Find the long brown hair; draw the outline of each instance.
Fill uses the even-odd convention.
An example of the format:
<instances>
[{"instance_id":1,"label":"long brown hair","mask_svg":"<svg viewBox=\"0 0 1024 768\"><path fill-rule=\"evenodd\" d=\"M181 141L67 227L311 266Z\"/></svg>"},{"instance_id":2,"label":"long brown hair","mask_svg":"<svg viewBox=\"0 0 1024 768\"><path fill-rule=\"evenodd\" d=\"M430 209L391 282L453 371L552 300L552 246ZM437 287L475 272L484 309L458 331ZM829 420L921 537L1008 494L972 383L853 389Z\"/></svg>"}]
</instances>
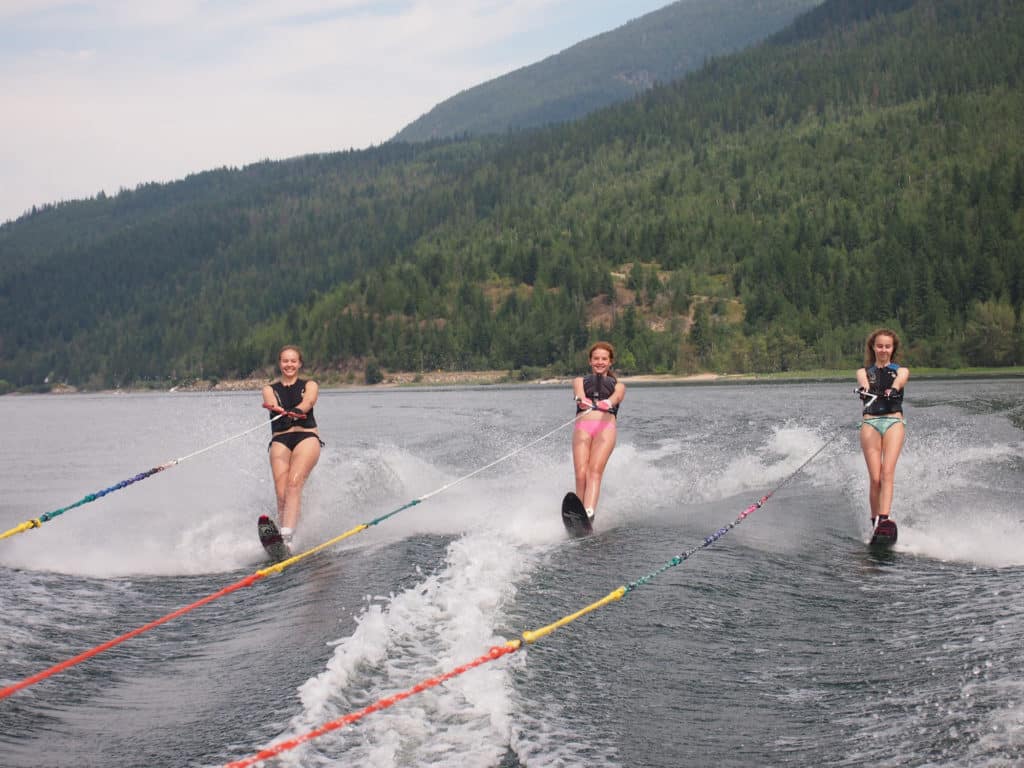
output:
<instances>
[{"instance_id":1,"label":"long brown hair","mask_svg":"<svg viewBox=\"0 0 1024 768\"><path fill-rule=\"evenodd\" d=\"M868 368L876 363L873 347L878 336L883 335L889 335L893 340L893 350L891 358L891 362L896 362L897 355L900 345L900 341L898 336L895 331L887 328L878 328L867 337L864 362L864 367Z\"/></svg>"}]
</instances>

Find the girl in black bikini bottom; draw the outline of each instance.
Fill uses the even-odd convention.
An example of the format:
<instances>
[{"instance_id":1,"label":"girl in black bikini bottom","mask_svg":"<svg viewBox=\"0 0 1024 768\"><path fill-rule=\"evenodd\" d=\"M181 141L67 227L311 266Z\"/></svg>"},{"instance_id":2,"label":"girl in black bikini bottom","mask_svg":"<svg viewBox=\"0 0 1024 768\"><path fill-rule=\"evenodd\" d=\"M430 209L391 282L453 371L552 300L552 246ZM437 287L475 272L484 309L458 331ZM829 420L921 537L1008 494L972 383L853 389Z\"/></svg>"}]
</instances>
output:
<instances>
[{"instance_id":1,"label":"girl in black bikini bottom","mask_svg":"<svg viewBox=\"0 0 1024 768\"><path fill-rule=\"evenodd\" d=\"M271 444L276 442L285 446L289 451L293 451L298 444L305 439L310 437L319 439L317 433L309 431L297 431L291 432L281 433L274 436L268 445L268 451ZM319 440L321 447L325 446L325 442Z\"/></svg>"}]
</instances>

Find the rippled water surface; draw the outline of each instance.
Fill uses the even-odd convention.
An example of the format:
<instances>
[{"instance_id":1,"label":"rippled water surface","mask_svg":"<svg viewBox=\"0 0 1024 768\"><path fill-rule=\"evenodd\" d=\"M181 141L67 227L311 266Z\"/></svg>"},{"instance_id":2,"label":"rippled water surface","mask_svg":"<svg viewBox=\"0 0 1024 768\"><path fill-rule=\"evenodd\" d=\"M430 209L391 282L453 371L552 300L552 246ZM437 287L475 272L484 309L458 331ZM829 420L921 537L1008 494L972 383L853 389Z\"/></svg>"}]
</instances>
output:
<instances>
[{"instance_id":1,"label":"rippled water surface","mask_svg":"<svg viewBox=\"0 0 1024 768\"><path fill-rule=\"evenodd\" d=\"M569 391L546 387L324 392L316 409L326 447L308 489L296 550L312 548L364 523L377 523L274 575L259 579L0 700L0 763L4 766L213 766L239 760L477 659L492 647L573 614L627 584L629 591L519 651L478 667L281 755L270 766L1016 766L1024 762L1024 440L1024 387L1020 380L912 381L907 394L908 440L898 468L894 515L901 525L897 551L881 556L867 552L866 475L857 442L858 402L849 383L630 387L620 418L619 443L608 468L594 537L568 541L557 516L561 497L571 486ZM182 462L0 542L0 687L14 684L234 584L266 566L255 533L256 517L274 507L259 394L147 394L0 397L6 439L0 445L0 530L57 510L175 458ZM766 495L768 500L714 543L701 544Z\"/></svg>"}]
</instances>

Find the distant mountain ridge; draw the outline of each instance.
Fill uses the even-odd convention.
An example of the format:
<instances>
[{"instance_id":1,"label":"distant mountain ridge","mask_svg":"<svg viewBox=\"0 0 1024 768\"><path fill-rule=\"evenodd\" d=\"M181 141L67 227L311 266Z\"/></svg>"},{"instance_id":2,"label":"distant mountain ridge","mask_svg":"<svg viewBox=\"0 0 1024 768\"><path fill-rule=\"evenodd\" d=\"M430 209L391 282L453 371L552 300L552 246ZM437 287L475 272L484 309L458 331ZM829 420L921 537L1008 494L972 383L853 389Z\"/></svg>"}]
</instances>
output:
<instances>
[{"instance_id":1,"label":"distant mountain ridge","mask_svg":"<svg viewBox=\"0 0 1024 768\"><path fill-rule=\"evenodd\" d=\"M465 135L496 134L574 120L606 106L626 100L660 82L667 82L699 68L709 58L739 50L780 30L800 14L821 4L822 0L680 0L622 26L579 43L558 54L462 92L446 100L401 130L393 141L418 142Z\"/></svg>"},{"instance_id":2,"label":"distant mountain ridge","mask_svg":"<svg viewBox=\"0 0 1024 768\"><path fill-rule=\"evenodd\" d=\"M0 228L0 391L45 389L57 382L88 388L269 376L278 347L296 342L321 382L377 371L508 370L526 378L581 370L587 345L597 337L614 342L621 372L761 372L858 367L868 330L882 324L900 331L904 361L911 367L1004 366L1024 360L1024 6L1007 0L828 0L764 43L708 62L701 70L574 122L506 135L383 146L205 172L171 184L149 184L111 196L46 206Z\"/></svg>"}]
</instances>

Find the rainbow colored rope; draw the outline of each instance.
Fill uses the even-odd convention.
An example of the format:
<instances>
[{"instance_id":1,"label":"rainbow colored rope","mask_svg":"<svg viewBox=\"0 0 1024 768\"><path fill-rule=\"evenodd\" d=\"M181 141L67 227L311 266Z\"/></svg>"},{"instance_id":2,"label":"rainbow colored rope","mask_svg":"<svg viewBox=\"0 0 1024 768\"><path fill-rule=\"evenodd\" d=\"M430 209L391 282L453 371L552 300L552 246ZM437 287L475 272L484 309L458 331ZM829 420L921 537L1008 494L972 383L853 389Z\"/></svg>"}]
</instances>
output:
<instances>
[{"instance_id":1,"label":"rainbow colored rope","mask_svg":"<svg viewBox=\"0 0 1024 768\"><path fill-rule=\"evenodd\" d=\"M494 646L485 654L444 674L427 679L408 689L384 698L360 710L345 715L305 733L278 743L249 757L225 764L225 768L246 768L333 731L354 723L368 715L390 707L403 700L477 667L523 648L584 616L621 599L631 591L650 582L660 574L684 562L700 550L711 546L762 506L777 492L797 475L842 433L838 432L772 490L742 511L734 521L704 538L701 543L667 561L662 567L624 586L620 586L600 599L569 615L538 629L524 631L519 639L510 640L500 646Z\"/></svg>"},{"instance_id":2,"label":"rainbow colored rope","mask_svg":"<svg viewBox=\"0 0 1024 768\"><path fill-rule=\"evenodd\" d=\"M282 572L286 568L396 515L400 512L416 505L480 473L546 439L562 429L574 423L577 416L560 426L465 475L366 523L359 524L342 534L290 558L264 568L208 596L64 661L19 682L0 689L0 701L14 693L52 676L179 616L216 599L248 586L269 575Z\"/></svg>"},{"instance_id":3,"label":"rainbow colored rope","mask_svg":"<svg viewBox=\"0 0 1024 768\"><path fill-rule=\"evenodd\" d=\"M11 529L0 534L0 540L13 536L19 533L39 527L44 523L80 506L97 500L109 494L127 487L162 471L208 451L260 429L264 429L268 422L261 422L260 424L181 457L172 460L101 490L87 495L72 504L43 514L36 518L26 521ZM287 414L282 413L269 420L273 421Z\"/></svg>"}]
</instances>

